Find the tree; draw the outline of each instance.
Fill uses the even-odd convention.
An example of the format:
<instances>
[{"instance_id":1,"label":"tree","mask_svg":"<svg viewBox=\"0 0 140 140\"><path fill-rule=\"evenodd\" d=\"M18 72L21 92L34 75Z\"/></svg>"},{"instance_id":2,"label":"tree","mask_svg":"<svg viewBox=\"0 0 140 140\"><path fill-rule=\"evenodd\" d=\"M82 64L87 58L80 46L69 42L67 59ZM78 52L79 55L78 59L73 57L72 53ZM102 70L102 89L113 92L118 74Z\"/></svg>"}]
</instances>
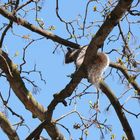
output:
<instances>
[{"instance_id":1,"label":"tree","mask_svg":"<svg viewBox=\"0 0 140 140\"><path fill-rule=\"evenodd\" d=\"M46 139L50 137L53 140L78 139L99 139L100 138L133 140L139 136L134 126L139 127L137 122L139 117L139 106L138 104L140 92L140 82L139 78L140 72L140 59L139 55L140 47L138 40L139 26L140 6L139 1L125 0L116 1L114 0L103 1L96 0L80 1L54 1L32 0L24 1L16 0L0 1L0 6L1 22L0 27L1 31L0 48L0 67L1 71L0 78L0 96L2 109L0 115L0 123L2 129L9 139L14 140L21 139L25 139L29 140L34 139ZM92 60L94 62L98 51L104 51L110 56L110 67L99 84L99 89L87 82L86 77L86 70ZM77 53L81 47L86 45L88 46L84 61L78 70L73 70L73 64L65 65L61 65L68 50L72 49L70 53L67 57L68 62L73 62ZM116 110L108 115L103 114L105 109L108 112L113 109ZM116 120L121 123L116 127ZM114 121L110 122L111 116ZM97 130L101 133L99 137ZM37 117L41 122L36 119Z\"/></svg>"}]
</instances>

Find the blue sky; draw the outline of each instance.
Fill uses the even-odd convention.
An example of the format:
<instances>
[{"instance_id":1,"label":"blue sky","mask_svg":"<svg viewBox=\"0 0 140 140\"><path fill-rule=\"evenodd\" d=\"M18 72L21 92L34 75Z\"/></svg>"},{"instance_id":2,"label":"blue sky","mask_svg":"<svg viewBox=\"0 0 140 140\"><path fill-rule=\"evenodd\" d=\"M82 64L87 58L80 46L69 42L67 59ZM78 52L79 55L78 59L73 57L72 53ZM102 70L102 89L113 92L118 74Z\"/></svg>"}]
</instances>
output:
<instances>
[{"instance_id":1,"label":"blue sky","mask_svg":"<svg viewBox=\"0 0 140 140\"><path fill-rule=\"evenodd\" d=\"M34 42L27 50L26 58L27 62L23 69L25 70L29 70L33 69L34 65L37 64L37 70L41 71L44 79L46 80L46 84L40 80L39 74L35 73L26 76L35 81L35 83L39 86L40 90L38 94L34 96L39 103L43 105L46 109L50 102L53 98L53 94L62 90L69 82L70 78L66 76L74 72L75 68L74 64L70 64L68 65L64 64L64 54L62 49L57 49L55 53L53 54L55 48L55 44L50 40L44 39L37 42ZM112 133L116 135L116 140L120 140L124 133L122 127L114 110L111 106L108 112L105 111L110 103L104 94L100 92L100 109L99 118L102 123L107 118L107 124L112 125L112 132L105 135L105 139L109 140ZM55 1L49 0L42 3L43 8L41 13L39 14L39 18L43 19L46 29L52 25L56 27L56 30L52 32L58 35L65 38L70 37L65 29L65 25L59 21L56 17L55 10ZM56 119L67 113L71 111L75 108L84 116L89 117L95 112L89 108L89 101L96 102L96 95L92 94L90 95L86 95L80 98L75 99L72 103L71 106L65 107L61 104L57 106L53 117ZM5 40L3 49L8 52L9 55L16 64L22 63L22 57L23 49L29 42L29 40L25 40L17 36L13 36L9 31ZM60 14L67 21L72 20L80 16L84 17L85 5L87 1L80 0L74 1L76 0L60 0ZM32 116L30 112L26 110L22 103L18 99L12 91L10 100L8 105L19 114L25 118L25 124L27 124L31 131L35 129L41 122L37 119L32 119ZM110 87L114 92L118 98L127 88L121 84L115 70L113 70L113 74L111 75L105 80ZM72 135L74 140L76 140L80 137L81 133L79 130L73 130L73 125L76 123L81 122L76 114L72 114L59 122L64 125L71 130ZM42 36L33 33L17 24L15 23L13 29L16 34L22 35L30 35L30 38L36 39ZM126 113L128 119L133 130L136 140L140 137L138 130L140 122L139 118L137 119L133 116ZM87 24L92 21L97 21L102 19L102 17L91 9L98 4L94 2L89 5L89 12L87 20ZM132 26L133 32L137 39L132 39L129 44L131 48L135 48L139 43L139 37L140 25L138 24ZM107 44L108 41L106 39L104 46L104 51L107 52L113 48L122 49L123 42L120 40ZM8 96L8 90L9 86L5 78L0 78L0 90L5 100ZM89 130L89 135L86 140L94 139L99 140L100 138L100 132L94 124ZM136 113L140 111L140 107L139 103L135 100L130 100L125 106ZM29 133L28 129L24 125L17 130L21 140L24 140ZM9 121L13 124L17 123L20 120L14 116L10 113L8 113L8 117ZM35 16L32 10L27 16L26 19L32 23ZM90 39L83 38L77 42L81 45L89 44ZM122 104L130 95L133 95L133 89L120 100ZM80 83L77 89L77 93L80 93L86 87ZM116 61L119 56L115 53L109 56L112 61ZM0 138L3 140L8 140L4 133L0 129ZM126 22L120 25L122 26L126 35L128 30L128 26L126 26ZM32 85L25 80L24 80L26 85L31 92L33 89ZM63 128L59 126L64 135L69 139L69 134ZM118 29L116 26L109 36L114 34L118 35ZM8 22L0 15L0 27L2 24L2 22ZM97 90L93 86L87 90L89 92L94 92ZM94 36L98 28L98 27L94 27L91 31ZM76 23L75 25L76 33L78 34L82 33L77 29ZM104 75L106 75L110 72L111 68L109 68ZM47 137L47 134L44 130L42 136ZM18 50L19 54L17 57L13 57ZM1 101L0 101L1 110L4 110ZM81 82L88 84L85 79ZM140 79L137 79L138 83L140 84ZM99 5L97 9L101 10ZM82 24L82 20L78 21ZM21 75L25 77L25 74ZM75 100L76 104L73 104ZM66 100L69 102L69 99Z\"/></svg>"}]
</instances>

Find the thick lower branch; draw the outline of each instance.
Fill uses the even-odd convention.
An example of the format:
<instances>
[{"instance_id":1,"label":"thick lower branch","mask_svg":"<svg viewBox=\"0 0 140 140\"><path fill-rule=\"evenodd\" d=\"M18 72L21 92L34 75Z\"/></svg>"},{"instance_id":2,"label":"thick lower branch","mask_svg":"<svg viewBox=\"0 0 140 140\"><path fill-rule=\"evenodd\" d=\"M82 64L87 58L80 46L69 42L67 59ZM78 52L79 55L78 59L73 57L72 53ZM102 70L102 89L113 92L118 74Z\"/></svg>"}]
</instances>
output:
<instances>
[{"instance_id":1,"label":"thick lower branch","mask_svg":"<svg viewBox=\"0 0 140 140\"><path fill-rule=\"evenodd\" d=\"M100 83L100 88L105 94L108 98L114 108L121 123L125 133L126 133L126 135L128 139L129 140L135 140L135 138L130 125L126 117L124 112L123 111L122 107L117 98L115 95L107 85L102 81Z\"/></svg>"},{"instance_id":2,"label":"thick lower branch","mask_svg":"<svg viewBox=\"0 0 140 140\"><path fill-rule=\"evenodd\" d=\"M46 111L43 106L38 103L32 95L27 89L21 77L16 65L12 62L6 53L1 50L0 51L0 67L6 75L7 79L8 80L11 87L16 95L24 105L26 109L30 111L33 115L33 117L37 117L42 121L46 119L46 115L45 111ZM53 120L51 119L47 125L45 127L48 133L52 139L52 140L56 140L58 137L58 140L65 140L64 136L62 135L54 123L52 123Z\"/></svg>"},{"instance_id":3,"label":"thick lower branch","mask_svg":"<svg viewBox=\"0 0 140 140\"><path fill-rule=\"evenodd\" d=\"M18 134L16 132L13 128L10 123L7 119L5 115L1 112L0 113L0 126L2 129L7 135L10 140L19 140Z\"/></svg>"}]
</instances>

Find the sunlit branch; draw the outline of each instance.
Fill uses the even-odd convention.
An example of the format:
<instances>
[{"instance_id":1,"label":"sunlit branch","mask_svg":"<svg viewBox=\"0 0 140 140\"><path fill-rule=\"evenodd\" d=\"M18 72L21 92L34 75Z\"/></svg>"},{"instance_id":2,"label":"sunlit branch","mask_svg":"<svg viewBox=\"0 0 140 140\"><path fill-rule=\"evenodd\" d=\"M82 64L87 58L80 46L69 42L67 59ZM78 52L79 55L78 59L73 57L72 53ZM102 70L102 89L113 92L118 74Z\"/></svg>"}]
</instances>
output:
<instances>
[{"instance_id":1,"label":"sunlit branch","mask_svg":"<svg viewBox=\"0 0 140 140\"><path fill-rule=\"evenodd\" d=\"M6 75L7 79L8 80L11 87L16 95L24 105L26 109L30 111L33 115L33 117L38 117L41 121L45 120L46 116L45 112L45 108L37 102L33 96L32 95L30 91L26 88L25 84L22 79L16 65L12 62L6 53L1 50L0 51L0 67ZM53 140L56 140L57 137L61 139L59 140L65 140L64 136L61 134L56 126L56 125L51 122L53 120L50 120L45 127L48 133Z\"/></svg>"},{"instance_id":2,"label":"sunlit branch","mask_svg":"<svg viewBox=\"0 0 140 140\"><path fill-rule=\"evenodd\" d=\"M0 113L0 125L2 129L7 135L10 140L19 140L19 137L15 130L13 128L10 123L7 119L5 115L1 112Z\"/></svg>"}]
</instances>

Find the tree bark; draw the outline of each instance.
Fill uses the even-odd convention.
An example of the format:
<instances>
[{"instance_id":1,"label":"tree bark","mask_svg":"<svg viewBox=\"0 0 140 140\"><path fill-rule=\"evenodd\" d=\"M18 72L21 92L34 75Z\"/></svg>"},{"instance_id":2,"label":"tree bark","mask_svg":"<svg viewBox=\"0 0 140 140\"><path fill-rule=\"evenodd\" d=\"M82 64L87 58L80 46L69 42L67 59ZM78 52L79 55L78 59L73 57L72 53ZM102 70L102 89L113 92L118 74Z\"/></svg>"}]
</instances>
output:
<instances>
[{"instance_id":1,"label":"tree bark","mask_svg":"<svg viewBox=\"0 0 140 140\"><path fill-rule=\"evenodd\" d=\"M102 81L100 83L100 89L101 89L104 94L105 92L105 94L108 98L114 108L121 123L125 133L126 133L126 135L128 139L129 140L135 140L135 138L133 134L133 132L130 125L129 124L129 123L126 117L124 111L123 113L122 107L117 98L115 95L107 85L108 84L104 84L106 83Z\"/></svg>"},{"instance_id":2,"label":"tree bark","mask_svg":"<svg viewBox=\"0 0 140 140\"><path fill-rule=\"evenodd\" d=\"M4 51L0 50L0 67L6 75L6 77L11 87L16 95L19 99L24 105L26 109L30 111L33 115L33 117L37 117L42 121L46 119L46 111L44 107L38 103L32 95L32 93L26 88L25 84L20 76L20 72L18 70L16 65L12 62L8 56ZM53 120L52 118L45 127L48 133L52 139L53 140L57 140L55 139L61 140L65 140L64 136L61 133L53 122Z\"/></svg>"},{"instance_id":3,"label":"tree bark","mask_svg":"<svg viewBox=\"0 0 140 140\"><path fill-rule=\"evenodd\" d=\"M5 115L1 112L0 113L0 126L4 132L5 132L10 140L19 140L19 137L15 130L13 128L8 120Z\"/></svg>"}]
</instances>

